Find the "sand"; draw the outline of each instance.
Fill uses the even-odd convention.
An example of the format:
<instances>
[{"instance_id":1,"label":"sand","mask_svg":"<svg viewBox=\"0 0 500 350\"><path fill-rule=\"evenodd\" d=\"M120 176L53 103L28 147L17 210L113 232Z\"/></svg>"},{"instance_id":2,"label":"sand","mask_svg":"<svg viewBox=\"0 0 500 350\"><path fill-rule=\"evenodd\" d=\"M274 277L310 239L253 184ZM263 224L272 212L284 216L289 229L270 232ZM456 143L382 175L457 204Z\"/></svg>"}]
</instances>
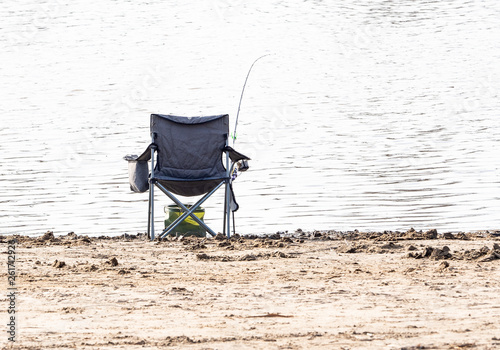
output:
<instances>
[{"instance_id":1,"label":"sand","mask_svg":"<svg viewBox=\"0 0 500 350\"><path fill-rule=\"evenodd\" d=\"M38 238L16 237L17 335L16 342L9 342L7 333L3 331L0 340L3 348L32 349L285 349L500 349L500 238L497 231L469 234L442 234L435 231L382 232L374 233L303 232L299 230L291 235L277 234L266 237L243 237L210 239L186 237L151 243L143 235L92 238L70 234L56 238L50 232ZM0 237L3 252L1 278L3 290L7 290L7 241L14 237ZM9 321L5 308L9 301L5 294L1 298L3 324Z\"/></svg>"}]
</instances>

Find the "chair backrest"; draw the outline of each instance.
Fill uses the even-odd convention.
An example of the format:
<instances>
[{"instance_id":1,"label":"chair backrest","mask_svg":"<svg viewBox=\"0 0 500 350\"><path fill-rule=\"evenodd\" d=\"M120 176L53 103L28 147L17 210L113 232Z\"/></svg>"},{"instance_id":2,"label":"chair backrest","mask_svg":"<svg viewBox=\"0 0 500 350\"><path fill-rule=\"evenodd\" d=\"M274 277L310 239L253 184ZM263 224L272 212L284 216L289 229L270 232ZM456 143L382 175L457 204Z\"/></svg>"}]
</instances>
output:
<instances>
[{"instance_id":1,"label":"chair backrest","mask_svg":"<svg viewBox=\"0 0 500 350\"><path fill-rule=\"evenodd\" d=\"M151 132L155 135L154 142L158 148L155 170L161 176L179 179L206 179L224 176L226 171L222 161L222 154L227 142L229 131L229 118L227 114L222 115L198 117L184 117L169 115L151 114Z\"/></svg>"}]
</instances>

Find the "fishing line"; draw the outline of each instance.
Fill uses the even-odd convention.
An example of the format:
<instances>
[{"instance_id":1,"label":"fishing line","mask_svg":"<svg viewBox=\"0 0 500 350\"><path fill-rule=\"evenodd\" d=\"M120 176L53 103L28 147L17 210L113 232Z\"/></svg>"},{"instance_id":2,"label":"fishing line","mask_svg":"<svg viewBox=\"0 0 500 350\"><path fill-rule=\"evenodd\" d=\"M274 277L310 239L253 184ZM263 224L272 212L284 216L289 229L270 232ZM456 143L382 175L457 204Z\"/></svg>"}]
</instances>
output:
<instances>
[{"instance_id":1,"label":"fishing line","mask_svg":"<svg viewBox=\"0 0 500 350\"><path fill-rule=\"evenodd\" d=\"M257 58L251 65L246 77L242 90L239 102L237 114L236 118L234 131L232 136L233 140L233 148L235 143L236 137L236 131L238 123L239 114L242 101L246 85L251 72L253 67L257 61L264 57L271 55L272 54L266 54Z\"/></svg>"}]
</instances>

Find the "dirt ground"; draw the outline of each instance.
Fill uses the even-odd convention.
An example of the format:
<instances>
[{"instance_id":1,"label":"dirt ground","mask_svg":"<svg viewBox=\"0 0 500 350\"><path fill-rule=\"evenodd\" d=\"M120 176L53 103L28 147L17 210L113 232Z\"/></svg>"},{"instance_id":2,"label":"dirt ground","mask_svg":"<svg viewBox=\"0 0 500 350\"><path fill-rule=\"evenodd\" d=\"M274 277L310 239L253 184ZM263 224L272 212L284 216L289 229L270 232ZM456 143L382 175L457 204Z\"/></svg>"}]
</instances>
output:
<instances>
[{"instance_id":1,"label":"dirt ground","mask_svg":"<svg viewBox=\"0 0 500 350\"><path fill-rule=\"evenodd\" d=\"M2 268L0 278L4 291L8 289L7 249L9 240L16 238L15 260L17 296L15 308L17 317L16 341L11 343L5 330L0 335L1 348L35 349L251 349L500 349L500 232L464 233L458 234L416 231L412 229L407 232L298 232L264 237L202 238L180 237L163 241L150 242L143 235L93 238L72 234L56 237L49 232L38 238L0 236ZM9 319L6 311L9 301L4 292L0 300L2 312L1 323L6 325Z\"/></svg>"}]
</instances>

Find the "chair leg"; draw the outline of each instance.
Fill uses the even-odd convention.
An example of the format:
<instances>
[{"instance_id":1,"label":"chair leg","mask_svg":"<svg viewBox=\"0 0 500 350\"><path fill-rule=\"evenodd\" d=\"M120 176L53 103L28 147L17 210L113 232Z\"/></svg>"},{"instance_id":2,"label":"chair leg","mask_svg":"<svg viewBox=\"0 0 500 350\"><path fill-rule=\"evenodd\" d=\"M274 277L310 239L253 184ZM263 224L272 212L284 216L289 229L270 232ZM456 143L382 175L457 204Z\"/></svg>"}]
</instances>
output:
<instances>
[{"instance_id":1,"label":"chair leg","mask_svg":"<svg viewBox=\"0 0 500 350\"><path fill-rule=\"evenodd\" d=\"M228 226L227 228L228 213L227 209L228 203L228 195L227 197L228 191L228 187L226 182L224 196L224 205L223 228L223 235L229 237Z\"/></svg>"},{"instance_id":2,"label":"chair leg","mask_svg":"<svg viewBox=\"0 0 500 350\"><path fill-rule=\"evenodd\" d=\"M150 216L148 221L150 222L150 239L152 242L155 238L154 223L154 188L155 184L151 182L150 187L150 196L149 200L150 204L149 206Z\"/></svg>"},{"instance_id":3,"label":"chair leg","mask_svg":"<svg viewBox=\"0 0 500 350\"><path fill-rule=\"evenodd\" d=\"M223 235L226 235L226 222L227 209L226 211L227 205L227 185L226 187L224 197L224 207L223 224Z\"/></svg>"},{"instance_id":4,"label":"chair leg","mask_svg":"<svg viewBox=\"0 0 500 350\"><path fill-rule=\"evenodd\" d=\"M233 236L236 235L235 226L235 216L234 212L231 213L232 217L233 221L232 219Z\"/></svg>"},{"instance_id":5,"label":"chair leg","mask_svg":"<svg viewBox=\"0 0 500 350\"><path fill-rule=\"evenodd\" d=\"M226 182L225 191L225 213L224 217L226 222L224 223L225 225L226 230L227 238L230 238L230 218L231 214L230 207L230 196L229 181Z\"/></svg>"},{"instance_id":6,"label":"chair leg","mask_svg":"<svg viewBox=\"0 0 500 350\"><path fill-rule=\"evenodd\" d=\"M151 227L150 229L151 221L151 194L149 191L148 196L149 194L148 203L148 219L147 234L149 239L151 239Z\"/></svg>"}]
</instances>

